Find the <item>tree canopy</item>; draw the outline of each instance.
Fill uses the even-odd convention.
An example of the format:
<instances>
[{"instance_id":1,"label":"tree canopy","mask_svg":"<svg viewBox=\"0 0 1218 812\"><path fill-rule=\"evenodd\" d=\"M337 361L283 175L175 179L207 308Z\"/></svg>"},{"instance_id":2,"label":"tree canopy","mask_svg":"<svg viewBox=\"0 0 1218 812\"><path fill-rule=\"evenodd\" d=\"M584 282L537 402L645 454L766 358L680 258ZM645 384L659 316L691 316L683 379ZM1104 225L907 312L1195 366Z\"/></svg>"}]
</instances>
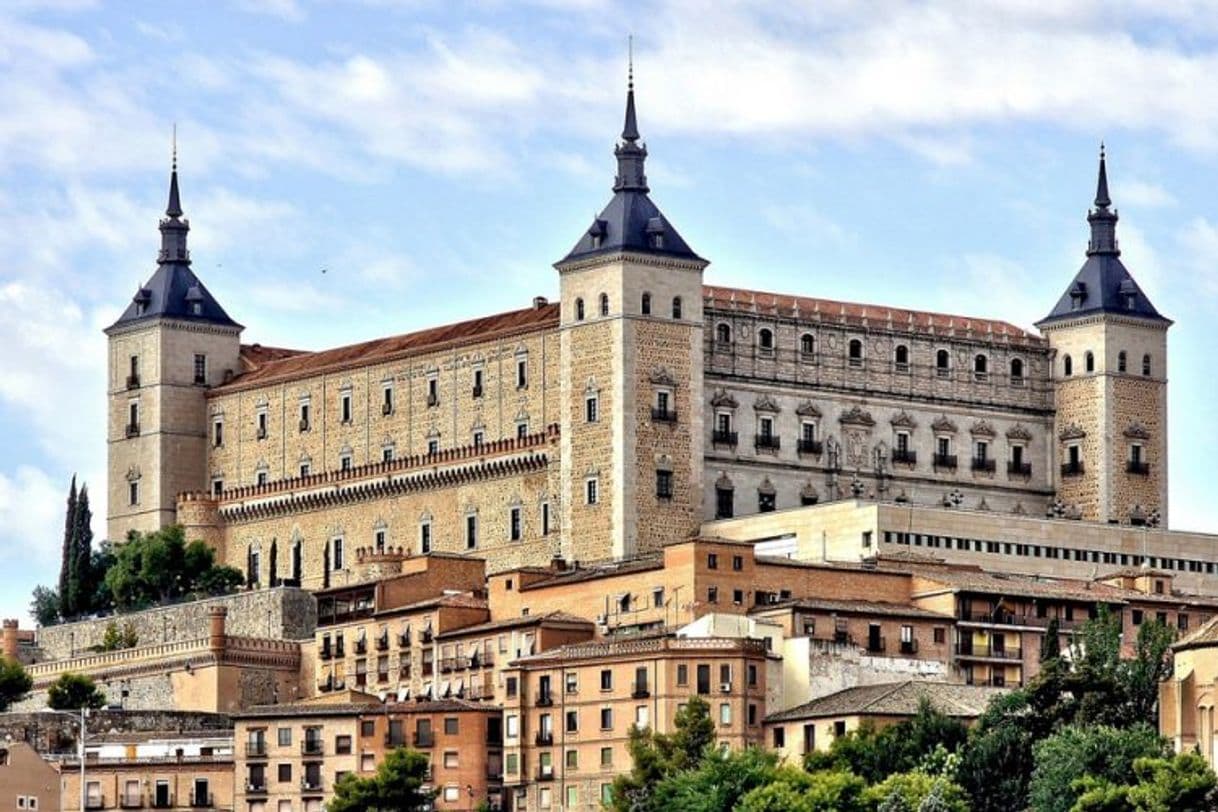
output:
<instances>
[{"instance_id":1,"label":"tree canopy","mask_svg":"<svg viewBox=\"0 0 1218 812\"><path fill-rule=\"evenodd\" d=\"M132 533L124 544L116 550L114 565L106 572L105 581L113 595L116 606L121 609L139 609L185 597L224 594L238 588L245 578L234 568L216 565L214 551L202 541L186 542L183 528L177 524L148 534Z\"/></svg>"},{"instance_id":2,"label":"tree canopy","mask_svg":"<svg viewBox=\"0 0 1218 812\"><path fill-rule=\"evenodd\" d=\"M16 660L0 655L0 712L7 711L14 703L23 699L31 690L33 683L32 679L21 664Z\"/></svg>"},{"instance_id":3,"label":"tree canopy","mask_svg":"<svg viewBox=\"0 0 1218 812\"><path fill-rule=\"evenodd\" d=\"M429 779L429 760L424 754L409 748L398 748L388 753L373 776L362 778L354 773L347 773L336 783L334 796L327 806L327 812L420 812L431 809L434 793L422 787Z\"/></svg>"},{"instance_id":4,"label":"tree canopy","mask_svg":"<svg viewBox=\"0 0 1218 812\"><path fill-rule=\"evenodd\" d=\"M106 696L96 686L93 680L84 674L64 673L48 688L48 705L55 710L77 710L81 708L96 709L104 707L106 703Z\"/></svg>"}]
</instances>

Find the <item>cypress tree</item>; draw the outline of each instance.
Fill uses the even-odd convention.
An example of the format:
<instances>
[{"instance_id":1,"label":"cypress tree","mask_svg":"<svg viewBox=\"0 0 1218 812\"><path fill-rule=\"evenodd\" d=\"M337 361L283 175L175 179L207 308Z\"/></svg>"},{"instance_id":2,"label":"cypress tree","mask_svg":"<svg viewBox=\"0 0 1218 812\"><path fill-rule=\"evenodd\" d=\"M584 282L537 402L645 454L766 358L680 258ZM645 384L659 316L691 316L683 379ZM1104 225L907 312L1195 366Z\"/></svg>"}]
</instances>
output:
<instances>
[{"instance_id":1,"label":"cypress tree","mask_svg":"<svg viewBox=\"0 0 1218 812\"><path fill-rule=\"evenodd\" d=\"M93 610L93 598L96 591L96 577L92 570L92 545L93 535L91 527L92 516L88 496L87 484L82 484L77 500L73 536L73 566L75 593L72 597L72 603L76 614L87 614Z\"/></svg>"},{"instance_id":2,"label":"cypress tree","mask_svg":"<svg viewBox=\"0 0 1218 812\"><path fill-rule=\"evenodd\" d=\"M75 613L71 597L75 589L74 580L75 549L73 541L77 508L76 476L73 475L67 501L64 532L61 555L61 568L58 589L60 616L66 618Z\"/></svg>"},{"instance_id":3,"label":"cypress tree","mask_svg":"<svg viewBox=\"0 0 1218 812\"><path fill-rule=\"evenodd\" d=\"M269 559L268 584L273 587L278 585L277 566L277 539L273 538L270 546Z\"/></svg>"},{"instance_id":4,"label":"cypress tree","mask_svg":"<svg viewBox=\"0 0 1218 812\"><path fill-rule=\"evenodd\" d=\"M1060 658L1061 654L1060 639L1060 624L1057 617L1053 617L1049 622L1041 647L1040 658L1040 662L1043 663Z\"/></svg>"},{"instance_id":5,"label":"cypress tree","mask_svg":"<svg viewBox=\"0 0 1218 812\"><path fill-rule=\"evenodd\" d=\"M330 560L330 542L327 540L324 547L323 556L323 588L328 589L330 586L331 571Z\"/></svg>"}]
</instances>

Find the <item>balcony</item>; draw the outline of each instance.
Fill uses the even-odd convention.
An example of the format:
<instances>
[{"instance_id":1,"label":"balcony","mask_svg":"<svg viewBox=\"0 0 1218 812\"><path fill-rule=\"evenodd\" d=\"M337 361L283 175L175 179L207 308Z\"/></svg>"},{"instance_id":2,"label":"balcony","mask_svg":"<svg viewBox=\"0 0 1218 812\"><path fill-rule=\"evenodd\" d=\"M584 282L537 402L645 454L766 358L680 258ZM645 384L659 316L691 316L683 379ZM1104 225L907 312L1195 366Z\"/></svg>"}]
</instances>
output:
<instances>
[{"instance_id":1,"label":"balcony","mask_svg":"<svg viewBox=\"0 0 1218 812\"><path fill-rule=\"evenodd\" d=\"M303 792L318 793L323 790L323 782L320 775L314 776L310 776L306 775L300 779L300 787Z\"/></svg>"},{"instance_id":2,"label":"balcony","mask_svg":"<svg viewBox=\"0 0 1218 812\"><path fill-rule=\"evenodd\" d=\"M549 782L554 780L554 771L552 765L541 765L537 767L536 776L536 780L539 781Z\"/></svg>"},{"instance_id":3,"label":"balcony","mask_svg":"<svg viewBox=\"0 0 1218 812\"><path fill-rule=\"evenodd\" d=\"M649 685L645 682L634 682L632 689L632 698L637 699L646 698L650 696Z\"/></svg>"},{"instance_id":4,"label":"balcony","mask_svg":"<svg viewBox=\"0 0 1218 812\"><path fill-rule=\"evenodd\" d=\"M375 645L376 650L381 652L388 651L389 647L389 638L388 633L377 638Z\"/></svg>"},{"instance_id":5,"label":"balcony","mask_svg":"<svg viewBox=\"0 0 1218 812\"><path fill-rule=\"evenodd\" d=\"M1128 460L1126 467L1127 473L1142 476L1148 476L1150 472L1150 466L1148 462L1133 460Z\"/></svg>"},{"instance_id":6,"label":"balcony","mask_svg":"<svg viewBox=\"0 0 1218 812\"><path fill-rule=\"evenodd\" d=\"M324 752L324 742L320 739L311 739L307 737L301 741L301 751L302 755L315 756L321 756Z\"/></svg>"},{"instance_id":7,"label":"balcony","mask_svg":"<svg viewBox=\"0 0 1218 812\"><path fill-rule=\"evenodd\" d=\"M138 423L128 423L125 428L126 437L131 438L139 436L140 432L140 427Z\"/></svg>"},{"instance_id":8,"label":"balcony","mask_svg":"<svg viewBox=\"0 0 1218 812\"><path fill-rule=\"evenodd\" d=\"M881 636L877 637L869 637L867 644L867 651L873 653L883 653L886 649L886 638Z\"/></svg>"},{"instance_id":9,"label":"balcony","mask_svg":"<svg viewBox=\"0 0 1218 812\"><path fill-rule=\"evenodd\" d=\"M119 797L118 806L122 809L137 809L144 806L142 797L139 793L133 794L122 793Z\"/></svg>"},{"instance_id":10,"label":"balcony","mask_svg":"<svg viewBox=\"0 0 1218 812\"><path fill-rule=\"evenodd\" d=\"M535 736L535 746L552 746L554 741L552 730L539 730Z\"/></svg>"},{"instance_id":11,"label":"balcony","mask_svg":"<svg viewBox=\"0 0 1218 812\"><path fill-rule=\"evenodd\" d=\"M454 657L442 657L439 664L439 669L441 673L450 673L456 668L456 661Z\"/></svg>"},{"instance_id":12,"label":"balcony","mask_svg":"<svg viewBox=\"0 0 1218 812\"><path fill-rule=\"evenodd\" d=\"M823 442L817 440L800 438L797 442L797 453L818 456L823 453Z\"/></svg>"},{"instance_id":13,"label":"balcony","mask_svg":"<svg viewBox=\"0 0 1218 812\"><path fill-rule=\"evenodd\" d=\"M434 746L434 733L430 731L416 731L413 735L413 745L417 748L428 748Z\"/></svg>"},{"instance_id":14,"label":"balcony","mask_svg":"<svg viewBox=\"0 0 1218 812\"><path fill-rule=\"evenodd\" d=\"M398 646L401 648L409 648L411 643L409 634L404 633L397 636Z\"/></svg>"},{"instance_id":15,"label":"balcony","mask_svg":"<svg viewBox=\"0 0 1218 812\"><path fill-rule=\"evenodd\" d=\"M252 780L246 783L246 795L265 795L267 792L267 783L264 777L256 782Z\"/></svg>"},{"instance_id":16,"label":"balcony","mask_svg":"<svg viewBox=\"0 0 1218 812\"><path fill-rule=\"evenodd\" d=\"M329 645L323 645L319 652L319 659L324 660L329 660L333 657L333 653Z\"/></svg>"},{"instance_id":17,"label":"balcony","mask_svg":"<svg viewBox=\"0 0 1218 812\"><path fill-rule=\"evenodd\" d=\"M892 462L895 464L915 465L917 461L917 455L916 451L907 449L894 449L892 453Z\"/></svg>"},{"instance_id":18,"label":"balcony","mask_svg":"<svg viewBox=\"0 0 1218 812\"><path fill-rule=\"evenodd\" d=\"M1031 463L1010 461L1007 465L1007 473L1012 476L1031 477Z\"/></svg>"},{"instance_id":19,"label":"balcony","mask_svg":"<svg viewBox=\"0 0 1218 812\"><path fill-rule=\"evenodd\" d=\"M780 449L780 439L777 435L757 434L755 437L755 449L762 450L776 451Z\"/></svg>"},{"instance_id":20,"label":"balcony","mask_svg":"<svg viewBox=\"0 0 1218 812\"><path fill-rule=\"evenodd\" d=\"M977 645L966 643L957 643L955 648L957 657L987 659L1012 660L1022 660L1022 647L1009 648L1005 647L999 648L988 645Z\"/></svg>"},{"instance_id":21,"label":"balcony","mask_svg":"<svg viewBox=\"0 0 1218 812\"><path fill-rule=\"evenodd\" d=\"M677 415L676 411L665 408L652 407L651 412L651 418L653 422L673 423L677 423Z\"/></svg>"},{"instance_id":22,"label":"balcony","mask_svg":"<svg viewBox=\"0 0 1218 812\"><path fill-rule=\"evenodd\" d=\"M126 381L126 388L130 390L139 388L141 384L139 374L132 374L127 376Z\"/></svg>"},{"instance_id":23,"label":"balcony","mask_svg":"<svg viewBox=\"0 0 1218 812\"><path fill-rule=\"evenodd\" d=\"M977 472L994 473L996 469L996 463L994 459L990 458L982 458L974 457L971 462L971 470Z\"/></svg>"},{"instance_id":24,"label":"balcony","mask_svg":"<svg viewBox=\"0 0 1218 812\"><path fill-rule=\"evenodd\" d=\"M942 454L936 453L933 457L933 466L937 469L944 469L955 470L958 466L958 460L956 455L950 454Z\"/></svg>"},{"instance_id":25,"label":"balcony","mask_svg":"<svg viewBox=\"0 0 1218 812\"><path fill-rule=\"evenodd\" d=\"M345 658L345 649L344 644L340 643L336 645L334 655L335 658Z\"/></svg>"},{"instance_id":26,"label":"balcony","mask_svg":"<svg viewBox=\"0 0 1218 812\"><path fill-rule=\"evenodd\" d=\"M210 808L214 806L214 796L209 793L198 793L191 796L190 806L194 808Z\"/></svg>"},{"instance_id":27,"label":"balcony","mask_svg":"<svg viewBox=\"0 0 1218 812\"><path fill-rule=\"evenodd\" d=\"M267 755L267 745L264 739L246 741L245 752L247 758L265 758Z\"/></svg>"},{"instance_id":28,"label":"balcony","mask_svg":"<svg viewBox=\"0 0 1218 812\"><path fill-rule=\"evenodd\" d=\"M386 667L386 670L378 670L377 675L377 683L387 683L389 680L389 673Z\"/></svg>"},{"instance_id":29,"label":"balcony","mask_svg":"<svg viewBox=\"0 0 1218 812\"><path fill-rule=\"evenodd\" d=\"M430 644L433 639L433 632L431 628L427 628L422 631L420 636L421 638L421 642L425 644Z\"/></svg>"},{"instance_id":30,"label":"balcony","mask_svg":"<svg viewBox=\"0 0 1218 812\"><path fill-rule=\"evenodd\" d=\"M548 707L553 705L553 698L550 692L546 691L542 691L538 696L535 702L535 705L541 707Z\"/></svg>"},{"instance_id":31,"label":"balcony","mask_svg":"<svg viewBox=\"0 0 1218 812\"><path fill-rule=\"evenodd\" d=\"M900 641L900 646L899 650L901 654L916 654L918 651L918 643L917 639L912 639L908 640L904 640Z\"/></svg>"},{"instance_id":32,"label":"balcony","mask_svg":"<svg viewBox=\"0 0 1218 812\"><path fill-rule=\"evenodd\" d=\"M104 798L100 796L87 796L85 802L85 808L88 810L98 810L106 808Z\"/></svg>"},{"instance_id":33,"label":"balcony","mask_svg":"<svg viewBox=\"0 0 1218 812\"><path fill-rule=\"evenodd\" d=\"M728 431L714 430L712 434L712 446L719 446L736 447L738 443L738 433L734 431Z\"/></svg>"},{"instance_id":34,"label":"balcony","mask_svg":"<svg viewBox=\"0 0 1218 812\"><path fill-rule=\"evenodd\" d=\"M366 640L361 639L356 641L354 649L356 655L358 656L366 654L367 650L367 644Z\"/></svg>"},{"instance_id":35,"label":"balcony","mask_svg":"<svg viewBox=\"0 0 1218 812\"><path fill-rule=\"evenodd\" d=\"M162 797L158 797L154 794L150 801L150 806L155 809L170 809L176 806L173 795L169 794Z\"/></svg>"}]
</instances>

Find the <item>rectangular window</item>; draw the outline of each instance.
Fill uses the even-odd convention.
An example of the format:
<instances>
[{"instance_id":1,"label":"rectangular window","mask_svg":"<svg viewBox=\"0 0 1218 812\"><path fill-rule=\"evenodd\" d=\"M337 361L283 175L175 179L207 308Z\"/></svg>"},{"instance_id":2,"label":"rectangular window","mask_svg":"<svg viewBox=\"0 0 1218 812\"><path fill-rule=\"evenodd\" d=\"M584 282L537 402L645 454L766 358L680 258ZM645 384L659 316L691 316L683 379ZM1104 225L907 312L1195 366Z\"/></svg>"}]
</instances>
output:
<instances>
[{"instance_id":1,"label":"rectangular window","mask_svg":"<svg viewBox=\"0 0 1218 812\"><path fill-rule=\"evenodd\" d=\"M277 728L277 742L279 746L284 747L290 746L292 743L292 728Z\"/></svg>"},{"instance_id":2,"label":"rectangular window","mask_svg":"<svg viewBox=\"0 0 1218 812\"><path fill-rule=\"evenodd\" d=\"M218 448L223 446L224 439L223 436L223 427L224 425L222 420L215 420L213 423L213 446Z\"/></svg>"},{"instance_id":3,"label":"rectangular window","mask_svg":"<svg viewBox=\"0 0 1218 812\"><path fill-rule=\"evenodd\" d=\"M586 422L592 423L598 421L598 398L596 395L586 396L585 403L585 414Z\"/></svg>"},{"instance_id":4,"label":"rectangular window","mask_svg":"<svg viewBox=\"0 0 1218 812\"><path fill-rule=\"evenodd\" d=\"M665 592L663 587L653 588L653 608L661 608L664 606Z\"/></svg>"},{"instance_id":5,"label":"rectangular window","mask_svg":"<svg viewBox=\"0 0 1218 812\"><path fill-rule=\"evenodd\" d=\"M600 763L602 767L610 767L613 763L613 747L602 747L600 751Z\"/></svg>"},{"instance_id":6,"label":"rectangular window","mask_svg":"<svg viewBox=\"0 0 1218 812\"><path fill-rule=\"evenodd\" d=\"M344 539L341 537L333 538L331 547L332 551L332 569L339 570L343 569L344 563L344 549L343 551Z\"/></svg>"},{"instance_id":7,"label":"rectangular window","mask_svg":"<svg viewBox=\"0 0 1218 812\"><path fill-rule=\"evenodd\" d=\"M207 370L206 355L202 354L194 354L193 373L194 383L198 385L204 385L207 381Z\"/></svg>"},{"instance_id":8,"label":"rectangular window","mask_svg":"<svg viewBox=\"0 0 1218 812\"><path fill-rule=\"evenodd\" d=\"M299 470L299 476L302 478L310 476L311 472L311 464L308 462L301 462Z\"/></svg>"},{"instance_id":9,"label":"rectangular window","mask_svg":"<svg viewBox=\"0 0 1218 812\"><path fill-rule=\"evenodd\" d=\"M351 470L353 463L353 459L351 454L342 454L340 457L340 470L345 471Z\"/></svg>"},{"instance_id":10,"label":"rectangular window","mask_svg":"<svg viewBox=\"0 0 1218 812\"><path fill-rule=\"evenodd\" d=\"M292 781L292 765L290 764L282 763L278 765L277 774L278 781L281 783L287 783Z\"/></svg>"},{"instance_id":11,"label":"rectangular window","mask_svg":"<svg viewBox=\"0 0 1218 812\"><path fill-rule=\"evenodd\" d=\"M612 671L609 669L603 669L600 673L600 689L603 691L607 691L612 690Z\"/></svg>"},{"instance_id":12,"label":"rectangular window","mask_svg":"<svg viewBox=\"0 0 1218 812\"><path fill-rule=\"evenodd\" d=\"M719 707L719 721L720 725L730 725L732 720L732 706L728 703L721 703Z\"/></svg>"},{"instance_id":13,"label":"rectangular window","mask_svg":"<svg viewBox=\"0 0 1218 812\"><path fill-rule=\"evenodd\" d=\"M509 512L509 537L511 541L520 541L522 537L521 507L512 507Z\"/></svg>"},{"instance_id":14,"label":"rectangular window","mask_svg":"<svg viewBox=\"0 0 1218 812\"><path fill-rule=\"evenodd\" d=\"M213 498L219 498L223 491L223 480L218 478L212 479L212 494Z\"/></svg>"},{"instance_id":15,"label":"rectangular window","mask_svg":"<svg viewBox=\"0 0 1218 812\"><path fill-rule=\"evenodd\" d=\"M601 730L610 730L613 726L613 712L611 708L602 708L600 711L600 726Z\"/></svg>"},{"instance_id":16,"label":"rectangular window","mask_svg":"<svg viewBox=\"0 0 1218 812\"><path fill-rule=\"evenodd\" d=\"M566 712L565 717L565 731L568 733L574 733L578 731L578 711L571 710Z\"/></svg>"},{"instance_id":17,"label":"rectangular window","mask_svg":"<svg viewBox=\"0 0 1218 812\"><path fill-rule=\"evenodd\" d=\"M135 506L139 504L139 483L137 479L128 483L129 494L128 492L130 506Z\"/></svg>"},{"instance_id":18,"label":"rectangular window","mask_svg":"<svg viewBox=\"0 0 1218 812\"><path fill-rule=\"evenodd\" d=\"M666 500L671 500L673 497L673 476L671 471L663 470L656 470L656 493L657 499Z\"/></svg>"},{"instance_id":19,"label":"rectangular window","mask_svg":"<svg viewBox=\"0 0 1218 812\"><path fill-rule=\"evenodd\" d=\"M598 503L598 480L595 478L589 478L586 482L585 492L586 500L586 504L590 505L594 505Z\"/></svg>"},{"instance_id":20,"label":"rectangular window","mask_svg":"<svg viewBox=\"0 0 1218 812\"><path fill-rule=\"evenodd\" d=\"M547 502L541 504L541 534L545 536L550 534L550 504Z\"/></svg>"},{"instance_id":21,"label":"rectangular window","mask_svg":"<svg viewBox=\"0 0 1218 812\"><path fill-rule=\"evenodd\" d=\"M340 418L342 423L346 424L351 422L352 418L352 401L350 393L343 393L340 398Z\"/></svg>"},{"instance_id":22,"label":"rectangular window","mask_svg":"<svg viewBox=\"0 0 1218 812\"><path fill-rule=\"evenodd\" d=\"M732 557L732 569L735 571L743 571L743 557L738 555Z\"/></svg>"},{"instance_id":23,"label":"rectangular window","mask_svg":"<svg viewBox=\"0 0 1218 812\"><path fill-rule=\"evenodd\" d=\"M427 441L427 455L436 455L439 451L439 440L435 438L432 438Z\"/></svg>"},{"instance_id":24,"label":"rectangular window","mask_svg":"<svg viewBox=\"0 0 1218 812\"><path fill-rule=\"evenodd\" d=\"M299 406L299 430L302 432L308 431L310 427L310 404L307 402L302 402Z\"/></svg>"},{"instance_id":25,"label":"rectangular window","mask_svg":"<svg viewBox=\"0 0 1218 812\"><path fill-rule=\"evenodd\" d=\"M707 556L707 568L711 570L717 569L718 565L718 555L714 553L709 553Z\"/></svg>"},{"instance_id":26,"label":"rectangular window","mask_svg":"<svg viewBox=\"0 0 1218 812\"><path fill-rule=\"evenodd\" d=\"M139 434L139 406L138 402L132 401L129 405L128 434Z\"/></svg>"},{"instance_id":27,"label":"rectangular window","mask_svg":"<svg viewBox=\"0 0 1218 812\"><path fill-rule=\"evenodd\" d=\"M384 463L393 462L395 451L393 446L385 446L382 450L382 462Z\"/></svg>"},{"instance_id":28,"label":"rectangular window","mask_svg":"<svg viewBox=\"0 0 1218 812\"><path fill-rule=\"evenodd\" d=\"M425 555L431 553L431 526L430 522L424 522L420 524L419 543L420 554Z\"/></svg>"},{"instance_id":29,"label":"rectangular window","mask_svg":"<svg viewBox=\"0 0 1218 812\"><path fill-rule=\"evenodd\" d=\"M528 423L525 421L521 421L516 424L516 438L519 440L525 439L528 434Z\"/></svg>"},{"instance_id":30,"label":"rectangular window","mask_svg":"<svg viewBox=\"0 0 1218 812\"><path fill-rule=\"evenodd\" d=\"M472 396L475 398L481 397L483 393L483 370L479 368L474 370L473 375L473 387Z\"/></svg>"},{"instance_id":31,"label":"rectangular window","mask_svg":"<svg viewBox=\"0 0 1218 812\"><path fill-rule=\"evenodd\" d=\"M707 597L709 603L718 603L718 588L714 586L710 586L707 591L708 599Z\"/></svg>"},{"instance_id":32,"label":"rectangular window","mask_svg":"<svg viewBox=\"0 0 1218 812\"><path fill-rule=\"evenodd\" d=\"M266 411L259 411L256 417L257 439L266 439L268 432L268 416Z\"/></svg>"},{"instance_id":33,"label":"rectangular window","mask_svg":"<svg viewBox=\"0 0 1218 812\"><path fill-rule=\"evenodd\" d=\"M477 514L470 514L466 516L466 545L467 549L474 549L477 545L477 537L478 533L477 522Z\"/></svg>"},{"instance_id":34,"label":"rectangular window","mask_svg":"<svg viewBox=\"0 0 1218 812\"><path fill-rule=\"evenodd\" d=\"M438 405L438 377L430 377L427 382L427 405L430 407Z\"/></svg>"},{"instance_id":35,"label":"rectangular window","mask_svg":"<svg viewBox=\"0 0 1218 812\"><path fill-rule=\"evenodd\" d=\"M698 694L703 695L709 694L711 689L710 676L711 673L709 664L698 664L696 668L696 682L697 680L696 690Z\"/></svg>"},{"instance_id":36,"label":"rectangular window","mask_svg":"<svg viewBox=\"0 0 1218 812\"><path fill-rule=\"evenodd\" d=\"M716 488L716 519L732 518L734 514L734 490L727 488Z\"/></svg>"},{"instance_id":37,"label":"rectangular window","mask_svg":"<svg viewBox=\"0 0 1218 812\"><path fill-rule=\"evenodd\" d=\"M676 674L676 684L679 686L688 686L688 664L678 664Z\"/></svg>"},{"instance_id":38,"label":"rectangular window","mask_svg":"<svg viewBox=\"0 0 1218 812\"><path fill-rule=\"evenodd\" d=\"M392 386L383 386L382 415L389 415L393 414L394 408L394 390Z\"/></svg>"}]
</instances>

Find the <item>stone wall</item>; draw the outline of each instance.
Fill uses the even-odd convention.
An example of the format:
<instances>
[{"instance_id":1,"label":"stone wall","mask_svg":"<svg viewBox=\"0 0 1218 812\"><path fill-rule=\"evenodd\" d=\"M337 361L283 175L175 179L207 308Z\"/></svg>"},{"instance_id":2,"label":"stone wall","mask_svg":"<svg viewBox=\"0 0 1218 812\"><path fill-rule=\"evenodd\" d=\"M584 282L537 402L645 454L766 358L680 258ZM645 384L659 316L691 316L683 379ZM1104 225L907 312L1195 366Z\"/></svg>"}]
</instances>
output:
<instances>
[{"instance_id":1,"label":"stone wall","mask_svg":"<svg viewBox=\"0 0 1218 812\"><path fill-rule=\"evenodd\" d=\"M226 633L231 636L292 640L311 639L317 621L316 602L310 593L296 588L279 587L274 589L252 591L104 618L41 628L37 634L38 661L65 659L100 645L108 625L115 621L121 628L129 624L134 628L140 646L196 640L208 636L208 609L217 605L227 607Z\"/></svg>"},{"instance_id":2,"label":"stone wall","mask_svg":"<svg viewBox=\"0 0 1218 812\"><path fill-rule=\"evenodd\" d=\"M100 710L88 712L86 727L90 735L113 733L125 734L144 733L181 733L218 734L232 733L233 725L232 719L224 714L188 712L165 710L125 710L121 711ZM42 712L11 712L0 714L0 739L27 742L41 752L63 751L74 745L78 731L78 723L75 719L61 715Z\"/></svg>"}]
</instances>

